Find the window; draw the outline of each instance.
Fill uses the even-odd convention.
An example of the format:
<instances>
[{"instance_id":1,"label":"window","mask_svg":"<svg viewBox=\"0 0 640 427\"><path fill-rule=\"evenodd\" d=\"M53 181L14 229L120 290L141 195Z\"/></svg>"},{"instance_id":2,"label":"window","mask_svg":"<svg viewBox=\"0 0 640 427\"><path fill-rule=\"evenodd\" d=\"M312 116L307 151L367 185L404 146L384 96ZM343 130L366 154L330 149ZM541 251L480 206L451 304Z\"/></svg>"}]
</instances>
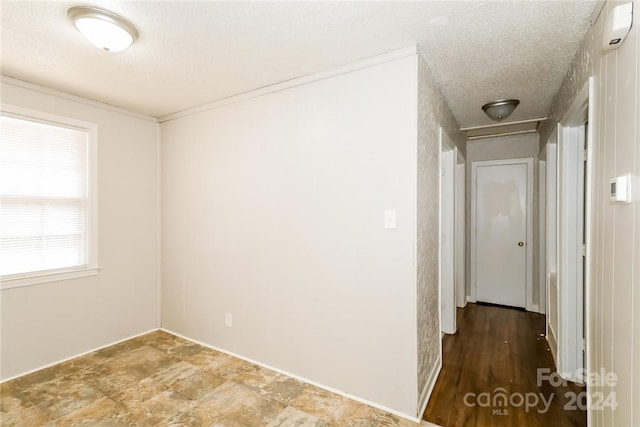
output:
<instances>
[{"instance_id":1,"label":"window","mask_svg":"<svg viewBox=\"0 0 640 427\"><path fill-rule=\"evenodd\" d=\"M34 284L96 274L95 192L95 167L93 159L95 154L96 126L91 124L10 107L3 106L0 118L0 275L2 288Z\"/></svg>"}]
</instances>

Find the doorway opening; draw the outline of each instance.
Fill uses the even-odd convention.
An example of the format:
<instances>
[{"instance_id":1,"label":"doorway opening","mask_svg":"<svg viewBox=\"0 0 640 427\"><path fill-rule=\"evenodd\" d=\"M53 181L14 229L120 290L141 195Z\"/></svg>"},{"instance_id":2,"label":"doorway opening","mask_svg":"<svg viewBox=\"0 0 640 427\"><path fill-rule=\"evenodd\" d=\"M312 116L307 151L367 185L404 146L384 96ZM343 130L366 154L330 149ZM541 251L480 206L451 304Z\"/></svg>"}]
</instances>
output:
<instances>
[{"instance_id":1,"label":"doorway opening","mask_svg":"<svg viewBox=\"0 0 640 427\"><path fill-rule=\"evenodd\" d=\"M533 311L532 271L533 257L533 158L522 158L518 159L480 161L472 163L471 216L471 300L527 309Z\"/></svg>"},{"instance_id":2,"label":"doorway opening","mask_svg":"<svg viewBox=\"0 0 640 427\"><path fill-rule=\"evenodd\" d=\"M460 300L464 298L464 225L464 204L460 207L460 200L464 201L464 175L460 176L460 162L464 174L464 159L449 136L440 127L440 263L440 311L441 333L454 334L456 330L456 308ZM462 208L462 216L459 215Z\"/></svg>"}]
</instances>

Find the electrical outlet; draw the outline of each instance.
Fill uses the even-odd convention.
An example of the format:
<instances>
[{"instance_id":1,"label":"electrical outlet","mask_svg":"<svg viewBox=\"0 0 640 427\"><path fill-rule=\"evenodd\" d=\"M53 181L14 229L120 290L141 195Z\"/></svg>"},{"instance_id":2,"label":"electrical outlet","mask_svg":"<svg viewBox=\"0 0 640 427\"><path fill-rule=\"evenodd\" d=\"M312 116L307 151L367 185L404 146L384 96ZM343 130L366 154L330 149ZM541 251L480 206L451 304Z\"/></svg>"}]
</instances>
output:
<instances>
[{"instance_id":1,"label":"electrical outlet","mask_svg":"<svg viewBox=\"0 0 640 427\"><path fill-rule=\"evenodd\" d=\"M232 327L232 314L229 313L225 313L225 326L228 327Z\"/></svg>"}]
</instances>

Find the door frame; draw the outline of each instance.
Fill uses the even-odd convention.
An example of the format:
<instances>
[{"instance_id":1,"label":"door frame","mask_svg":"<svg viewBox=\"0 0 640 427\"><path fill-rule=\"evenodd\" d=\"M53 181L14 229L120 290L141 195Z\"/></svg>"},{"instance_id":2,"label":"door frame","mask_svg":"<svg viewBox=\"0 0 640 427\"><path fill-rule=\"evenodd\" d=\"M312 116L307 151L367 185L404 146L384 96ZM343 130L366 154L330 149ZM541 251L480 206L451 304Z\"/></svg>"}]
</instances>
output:
<instances>
[{"instance_id":1,"label":"door frame","mask_svg":"<svg viewBox=\"0 0 640 427\"><path fill-rule=\"evenodd\" d=\"M466 285L466 186L466 162L464 157L458 149L457 152L457 160L455 178L456 203L455 208L455 271L456 301L457 307L464 308L468 300Z\"/></svg>"},{"instance_id":2,"label":"door frame","mask_svg":"<svg viewBox=\"0 0 640 427\"><path fill-rule=\"evenodd\" d=\"M538 313L542 314L546 314L547 310L546 281L546 219L546 208L545 204L546 196L546 183L547 175L546 160L539 160L538 167L538 250Z\"/></svg>"},{"instance_id":3,"label":"door frame","mask_svg":"<svg viewBox=\"0 0 640 427\"><path fill-rule=\"evenodd\" d=\"M560 374L567 380L578 382L584 381L580 374L582 369L590 369L589 358L589 325L590 289L591 285L590 268L591 229L592 217L590 202L592 198L591 179L591 141L593 141L593 126L588 126L585 133L585 123L593 123L594 78L590 77L569 108L562 120L558 125L557 166L557 259L558 305L557 367ZM582 202L582 212L579 211L577 192L585 196Z\"/></svg>"},{"instance_id":4,"label":"door frame","mask_svg":"<svg viewBox=\"0 0 640 427\"><path fill-rule=\"evenodd\" d=\"M439 269L438 273L440 312L440 328L442 333L452 334L456 332L456 306L455 261L455 246L456 242L454 214L456 210L456 186L455 179L456 175L457 149L451 138L446 133L441 126L439 132L439 228ZM448 285L443 283L442 279L444 254L449 257L450 263L445 264L451 279ZM449 157L449 174L445 177L444 153ZM445 200L452 211L443 216ZM445 194L442 190L445 182L452 190ZM449 255L443 253L443 237L446 243L445 248Z\"/></svg>"},{"instance_id":5,"label":"door frame","mask_svg":"<svg viewBox=\"0 0 640 427\"><path fill-rule=\"evenodd\" d=\"M546 338L553 358L557 367L557 333L559 293L557 286L557 242L558 238L557 227L557 204L558 200L557 191L557 139L558 129L555 129L548 141L545 149L547 166L546 175L546 199L540 202L545 205L546 253L544 261L545 269L546 291L546 303L547 307L545 323L546 325Z\"/></svg>"},{"instance_id":6,"label":"door frame","mask_svg":"<svg viewBox=\"0 0 640 427\"><path fill-rule=\"evenodd\" d=\"M476 290L477 286L476 273L476 264L477 260L476 249L476 210L477 204L476 177L478 167L506 165L513 164L523 164L527 165L527 178L526 213L527 217L526 222L526 248L525 309L528 311L534 311L533 300L533 241L535 237L533 233L533 182L534 178L533 163L533 157L521 158L499 160L477 161L472 162L471 167L472 171L471 182L471 268L470 276L471 280L471 301L476 303Z\"/></svg>"}]
</instances>

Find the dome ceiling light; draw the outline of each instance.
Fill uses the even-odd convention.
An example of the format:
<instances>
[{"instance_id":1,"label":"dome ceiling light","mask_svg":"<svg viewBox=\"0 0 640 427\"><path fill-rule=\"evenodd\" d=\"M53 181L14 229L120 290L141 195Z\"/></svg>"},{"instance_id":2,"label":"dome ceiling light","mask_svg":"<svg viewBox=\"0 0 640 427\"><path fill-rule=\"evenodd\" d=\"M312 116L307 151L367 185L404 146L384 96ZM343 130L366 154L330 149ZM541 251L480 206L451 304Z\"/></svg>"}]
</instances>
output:
<instances>
[{"instance_id":1,"label":"dome ceiling light","mask_svg":"<svg viewBox=\"0 0 640 427\"><path fill-rule=\"evenodd\" d=\"M517 106L519 105L520 101L516 99L503 99L488 103L482 106L482 109L488 117L495 121L500 121L510 116Z\"/></svg>"},{"instance_id":2,"label":"dome ceiling light","mask_svg":"<svg viewBox=\"0 0 640 427\"><path fill-rule=\"evenodd\" d=\"M95 46L105 51L117 52L125 49L133 43L138 37L138 33L134 26L123 18L110 11L90 6L77 6L69 9L67 15L85 38Z\"/></svg>"}]
</instances>

